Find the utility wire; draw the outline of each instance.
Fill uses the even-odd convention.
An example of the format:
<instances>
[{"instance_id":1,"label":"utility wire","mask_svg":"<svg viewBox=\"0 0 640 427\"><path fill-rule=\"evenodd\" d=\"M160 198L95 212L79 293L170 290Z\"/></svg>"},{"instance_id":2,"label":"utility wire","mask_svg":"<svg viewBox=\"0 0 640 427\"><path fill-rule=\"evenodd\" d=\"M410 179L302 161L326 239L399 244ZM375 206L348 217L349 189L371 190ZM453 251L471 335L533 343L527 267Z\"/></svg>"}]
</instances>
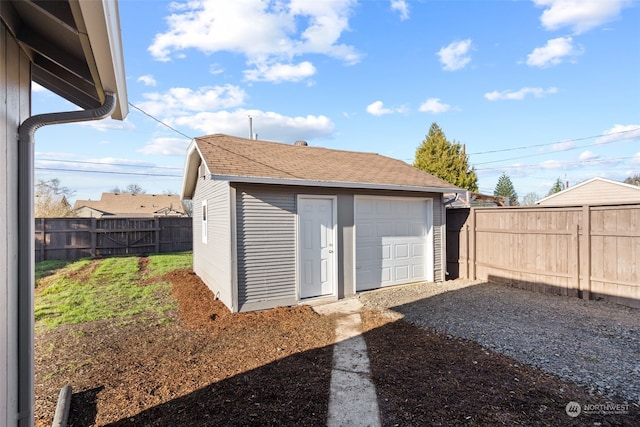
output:
<instances>
[{"instance_id":1,"label":"utility wire","mask_svg":"<svg viewBox=\"0 0 640 427\"><path fill-rule=\"evenodd\" d=\"M35 159L39 161L44 161L62 163L68 163L91 164L105 166L131 167L144 167L156 169L182 170L184 168L172 167L160 166L138 165L118 163L98 162L89 161L67 160L52 159L40 158Z\"/></svg>"},{"instance_id":2,"label":"utility wire","mask_svg":"<svg viewBox=\"0 0 640 427\"><path fill-rule=\"evenodd\" d=\"M175 132L186 138L190 140L193 140L194 138L176 129L168 124L148 113L143 110L130 102L128 102L129 105L143 114L155 121Z\"/></svg>"},{"instance_id":3,"label":"utility wire","mask_svg":"<svg viewBox=\"0 0 640 427\"><path fill-rule=\"evenodd\" d=\"M124 175L151 176L149 177L175 177L179 178L183 175L158 174L154 174L137 172L123 172L107 171L85 170L76 169L58 168L35 167L34 169L39 170L55 171L68 172L91 173L103 174Z\"/></svg>"}]
</instances>

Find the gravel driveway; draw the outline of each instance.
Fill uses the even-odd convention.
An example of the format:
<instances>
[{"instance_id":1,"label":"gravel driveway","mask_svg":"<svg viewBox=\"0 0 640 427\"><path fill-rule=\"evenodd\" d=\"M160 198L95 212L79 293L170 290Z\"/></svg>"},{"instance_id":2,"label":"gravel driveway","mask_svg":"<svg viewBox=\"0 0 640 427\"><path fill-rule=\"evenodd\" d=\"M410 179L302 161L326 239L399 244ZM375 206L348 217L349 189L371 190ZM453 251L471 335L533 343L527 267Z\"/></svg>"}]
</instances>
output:
<instances>
[{"instance_id":1,"label":"gravel driveway","mask_svg":"<svg viewBox=\"0 0 640 427\"><path fill-rule=\"evenodd\" d=\"M586 301L576 298L543 294L494 284L457 280L438 284L429 283L396 287L362 293L359 297L365 308L392 310L392 314L417 325L451 335L475 341L486 347L580 384L588 386L593 392L609 397L619 397L630 403L640 404L640 310L600 301Z\"/></svg>"}]
</instances>

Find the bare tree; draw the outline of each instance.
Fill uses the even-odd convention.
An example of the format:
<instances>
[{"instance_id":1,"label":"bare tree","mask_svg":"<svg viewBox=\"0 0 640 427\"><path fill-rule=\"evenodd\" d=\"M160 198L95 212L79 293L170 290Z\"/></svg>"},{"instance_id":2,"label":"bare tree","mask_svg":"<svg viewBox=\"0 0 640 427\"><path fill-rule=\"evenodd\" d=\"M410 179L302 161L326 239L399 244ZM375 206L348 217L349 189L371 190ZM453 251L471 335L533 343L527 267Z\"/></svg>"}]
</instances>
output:
<instances>
[{"instance_id":1,"label":"bare tree","mask_svg":"<svg viewBox=\"0 0 640 427\"><path fill-rule=\"evenodd\" d=\"M638 173L636 174L628 177L624 180L624 184L625 183L633 185L640 186L640 173Z\"/></svg>"},{"instance_id":2,"label":"bare tree","mask_svg":"<svg viewBox=\"0 0 640 427\"><path fill-rule=\"evenodd\" d=\"M55 178L47 181L43 180L39 180L35 187L35 198L34 203L35 217L40 218L64 217L75 216L75 213L67 199L76 193L68 187L62 186L59 179Z\"/></svg>"},{"instance_id":3,"label":"bare tree","mask_svg":"<svg viewBox=\"0 0 640 427\"><path fill-rule=\"evenodd\" d=\"M531 192L522 197L522 205L525 206L531 206L535 205L538 200L540 200L540 198L538 194L534 192Z\"/></svg>"},{"instance_id":4,"label":"bare tree","mask_svg":"<svg viewBox=\"0 0 640 427\"><path fill-rule=\"evenodd\" d=\"M122 190L119 186L113 187L110 191L111 193L124 194L145 194L146 190L141 186L137 184L133 183L128 185L123 189Z\"/></svg>"}]
</instances>

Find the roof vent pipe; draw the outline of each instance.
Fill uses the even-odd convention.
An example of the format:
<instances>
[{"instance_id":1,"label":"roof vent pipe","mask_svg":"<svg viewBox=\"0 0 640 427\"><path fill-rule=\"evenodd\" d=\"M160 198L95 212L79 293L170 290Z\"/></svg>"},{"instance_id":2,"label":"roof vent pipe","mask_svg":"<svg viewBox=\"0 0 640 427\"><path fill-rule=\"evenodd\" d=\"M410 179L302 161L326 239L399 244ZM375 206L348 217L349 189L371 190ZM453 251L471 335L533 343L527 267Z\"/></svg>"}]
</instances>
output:
<instances>
[{"instance_id":1,"label":"roof vent pipe","mask_svg":"<svg viewBox=\"0 0 640 427\"><path fill-rule=\"evenodd\" d=\"M307 142L302 140L299 140L294 143L295 146L304 146L304 147L308 146L308 144Z\"/></svg>"},{"instance_id":2,"label":"roof vent pipe","mask_svg":"<svg viewBox=\"0 0 640 427\"><path fill-rule=\"evenodd\" d=\"M34 296L35 280L34 276L35 260L34 241L35 227L33 202L34 194L34 150L36 129L48 125L97 120L110 116L116 109L116 94L106 91L103 105L95 109L42 114L29 117L19 126L18 135L18 250L18 416L18 426L29 426L33 424L34 414Z\"/></svg>"}]
</instances>

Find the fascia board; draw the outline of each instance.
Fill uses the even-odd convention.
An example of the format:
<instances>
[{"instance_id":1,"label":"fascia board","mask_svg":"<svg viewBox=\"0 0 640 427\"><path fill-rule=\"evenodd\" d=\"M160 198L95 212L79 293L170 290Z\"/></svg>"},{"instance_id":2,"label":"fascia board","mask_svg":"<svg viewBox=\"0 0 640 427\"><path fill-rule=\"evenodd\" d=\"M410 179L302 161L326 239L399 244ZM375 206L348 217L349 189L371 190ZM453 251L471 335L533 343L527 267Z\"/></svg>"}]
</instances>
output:
<instances>
[{"instance_id":1,"label":"fascia board","mask_svg":"<svg viewBox=\"0 0 640 427\"><path fill-rule=\"evenodd\" d=\"M261 177L232 176L226 175L216 175L212 174L210 179L225 181L243 183L252 183L282 185L304 186L319 187L350 188L382 190L411 191L436 193L455 192L462 192L467 191L456 188L448 188L438 187L385 184L346 182L319 181L296 179L265 178Z\"/></svg>"},{"instance_id":2,"label":"fascia board","mask_svg":"<svg viewBox=\"0 0 640 427\"><path fill-rule=\"evenodd\" d=\"M128 115L128 99L121 32L118 4L116 0L103 0L101 1L78 1L77 5L81 13L84 26L98 74L99 81L102 91L109 91L115 93L117 97L117 106L111 118L122 120Z\"/></svg>"}]
</instances>

